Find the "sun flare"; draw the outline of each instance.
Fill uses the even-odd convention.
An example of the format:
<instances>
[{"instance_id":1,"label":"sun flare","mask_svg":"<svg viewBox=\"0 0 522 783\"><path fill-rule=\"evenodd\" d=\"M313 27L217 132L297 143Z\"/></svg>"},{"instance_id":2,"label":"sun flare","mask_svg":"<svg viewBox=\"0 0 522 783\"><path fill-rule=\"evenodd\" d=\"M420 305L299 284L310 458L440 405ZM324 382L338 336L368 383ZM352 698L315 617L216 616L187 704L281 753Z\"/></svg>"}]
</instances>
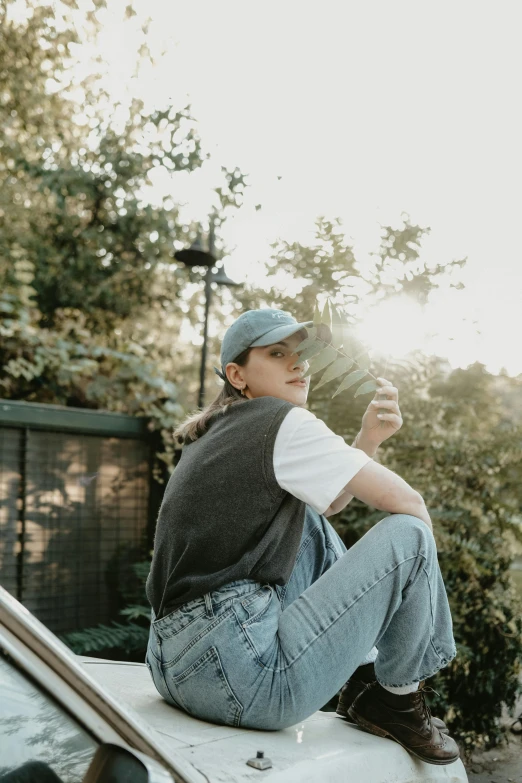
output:
<instances>
[{"instance_id":1,"label":"sun flare","mask_svg":"<svg viewBox=\"0 0 522 783\"><path fill-rule=\"evenodd\" d=\"M380 303L369 310L357 330L360 337L370 348L372 353L397 358L403 358L415 349L427 349L433 332L430 326L430 320L429 313L411 298L403 295L392 298Z\"/></svg>"}]
</instances>

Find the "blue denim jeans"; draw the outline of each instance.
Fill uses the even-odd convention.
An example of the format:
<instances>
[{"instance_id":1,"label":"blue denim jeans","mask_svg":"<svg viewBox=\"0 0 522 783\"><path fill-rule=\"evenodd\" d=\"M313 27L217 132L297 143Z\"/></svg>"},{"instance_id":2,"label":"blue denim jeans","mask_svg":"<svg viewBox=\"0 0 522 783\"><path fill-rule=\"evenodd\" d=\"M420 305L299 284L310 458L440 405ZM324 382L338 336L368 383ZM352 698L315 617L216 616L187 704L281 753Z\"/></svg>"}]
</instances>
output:
<instances>
[{"instance_id":1,"label":"blue denim jeans","mask_svg":"<svg viewBox=\"0 0 522 783\"><path fill-rule=\"evenodd\" d=\"M434 537L426 525L414 516L392 515L379 522L348 551L328 521L307 507L303 536L290 579L284 587L244 580L234 582L185 604L159 620L152 619L146 661L158 692L166 701L196 717L215 723L273 731L299 723L326 704L337 692L361 663L375 658L376 677L384 685L400 686L429 678L456 656L450 609L439 568Z\"/></svg>"}]
</instances>

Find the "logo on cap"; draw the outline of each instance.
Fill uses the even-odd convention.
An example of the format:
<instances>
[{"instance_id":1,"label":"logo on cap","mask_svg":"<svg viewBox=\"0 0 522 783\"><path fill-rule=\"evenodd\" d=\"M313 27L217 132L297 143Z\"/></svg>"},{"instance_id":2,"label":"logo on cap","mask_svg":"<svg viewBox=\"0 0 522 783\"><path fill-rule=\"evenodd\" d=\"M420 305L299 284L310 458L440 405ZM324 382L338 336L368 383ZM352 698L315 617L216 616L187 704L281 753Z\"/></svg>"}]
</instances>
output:
<instances>
[{"instance_id":1,"label":"logo on cap","mask_svg":"<svg viewBox=\"0 0 522 783\"><path fill-rule=\"evenodd\" d=\"M275 312L271 314L273 319L274 318L277 319L277 318L281 318L286 319L288 318L288 314L287 314L282 311L280 312Z\"/></svg>"}]
</instances>

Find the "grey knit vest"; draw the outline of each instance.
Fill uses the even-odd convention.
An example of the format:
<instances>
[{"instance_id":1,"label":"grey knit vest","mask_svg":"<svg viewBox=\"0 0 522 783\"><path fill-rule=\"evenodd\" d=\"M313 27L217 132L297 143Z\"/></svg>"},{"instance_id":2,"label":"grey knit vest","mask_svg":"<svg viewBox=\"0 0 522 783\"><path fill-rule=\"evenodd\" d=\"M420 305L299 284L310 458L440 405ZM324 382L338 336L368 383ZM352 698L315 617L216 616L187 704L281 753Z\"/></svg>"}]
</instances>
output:
<instances>
[{"instance_id":1,"label":"grey knit vest","mask_svg":"<svg viewBox=\"0 0 522 783\"><path fill-rule=\"evenodd\" d=\"M153 560L146 587L147 596L157 618L161 618L184 603L238 579L250 579L264 583L284 585L291 574L303 529L306 504L280 487L276 480L273 467L273 451L277 432L285 416L296 405L275 397L261 397L233 405L213 418L206 432L195 441L184 445L181 458L167 484L156 527Z\"/></svg>"}]
</instances>

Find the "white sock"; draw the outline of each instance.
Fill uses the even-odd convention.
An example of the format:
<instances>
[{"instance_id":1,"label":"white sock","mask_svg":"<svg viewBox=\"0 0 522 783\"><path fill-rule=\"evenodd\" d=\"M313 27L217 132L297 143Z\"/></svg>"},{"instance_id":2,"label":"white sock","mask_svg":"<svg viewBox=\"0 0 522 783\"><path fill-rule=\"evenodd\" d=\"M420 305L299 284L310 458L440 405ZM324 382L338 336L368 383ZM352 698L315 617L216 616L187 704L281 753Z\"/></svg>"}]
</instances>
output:
<instances>
[{"instance_id":1,"label":"white sock","mask_svg":"<svg viewBox=\"0 0 522 783\"><path fill-rule=\"evenodd\" d=\"M417 691L419 687L419 682L415 682L411 684L403 686L390 686L382 685L386 690L397 695L405 695Z\"/></svg>"},{"instance_id":2,"label":"white sock","mask_svg":"<svg viewBox=\"0 0 522 783\"><path fill-rule=\"evenodd\" d=\"M376 647L373 647L363 660L360 665L366 665L364 664L374 663L378 655L378 651Z\"/></svg>"}]
</instances>

